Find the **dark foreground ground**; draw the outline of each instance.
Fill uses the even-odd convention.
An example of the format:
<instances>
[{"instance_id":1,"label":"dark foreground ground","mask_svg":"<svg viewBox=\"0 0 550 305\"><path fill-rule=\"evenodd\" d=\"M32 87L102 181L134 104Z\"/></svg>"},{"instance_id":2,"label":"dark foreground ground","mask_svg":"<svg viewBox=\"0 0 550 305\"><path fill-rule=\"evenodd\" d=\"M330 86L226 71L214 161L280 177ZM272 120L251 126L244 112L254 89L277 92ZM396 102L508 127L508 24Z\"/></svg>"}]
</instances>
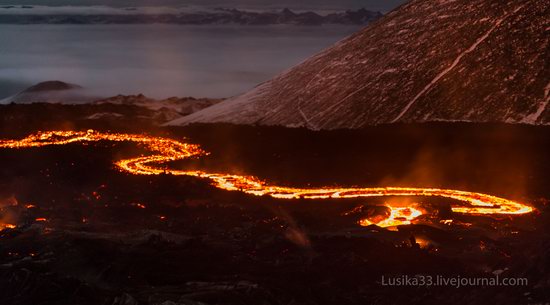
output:
<instances>
[{"instance_id":1,"label":"dark foreground ground","mask_svg":"<svg viewBox=\"0 0 550 305\"><path fill-rule=\"evenodd\" d=\"M133 145L105 143L21 150L0 150L0 220L18 227L0 231L0 304L97 304L122 305L145 304L286 304L543 304L550 300L550 210L547 205L550 198L550 129L546 127L452 124L399 125L374 127L358 131L315 132L295 129L219 125L164 129L131 120L102 121L70 120L74 112L89 110L48 107L24 106L17 109L0 109L0 138L22 137L37 130L52 129L84 130L89 128L125 132L142 132L178 138L201 144L211 155L202 159L183 162L173 165L256 175L272 183L292 185L342 186L414 186L441 187L484 192L532 203L538 211L528 216L496 218L450 214L448 200L420 198L409 199L433 208L433 214L423 217L414 225L400 227L395 231L357 225L357 221L388 201L395 204L396 198L357 200L282 201L217 190L201 179L168 176L148 177L120 173L112 165L112 161L143 152ZM448 286L385 286L391 276L464 278L494 278L497 274L501 278L526 278L527 285L493 287L482 285L456 288ZM442 224L440 219L454 219L453 225Z\"/></svg>"}]
</instances>

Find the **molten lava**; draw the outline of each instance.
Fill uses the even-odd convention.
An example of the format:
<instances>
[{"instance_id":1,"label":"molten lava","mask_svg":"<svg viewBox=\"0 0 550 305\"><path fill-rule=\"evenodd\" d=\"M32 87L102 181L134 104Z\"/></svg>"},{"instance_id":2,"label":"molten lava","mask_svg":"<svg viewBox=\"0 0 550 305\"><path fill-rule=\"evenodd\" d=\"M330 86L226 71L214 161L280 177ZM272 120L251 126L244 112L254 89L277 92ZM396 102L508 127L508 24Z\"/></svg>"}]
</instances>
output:
<instances>
[{"instance_id":1,"label":"molten lava","mask_svg":"<svg viewBox=\"0 0 550 305\"><path fill-rule=\"evenodd\" d=\"M0 223L0 231L6 229L12 229L16 228L16 225L4 223Z\"/></svg>"},{"instance_id":2,"label":"molten lava","mask_svg":"<svg viewBox=\"0 0 550 305\"><path fill-rule=\"evenodd\" d=\"M372 225L374 224L381 227L391 227L401 225L406 225L411 224L412 220L422 215L422 211L419 210L413 207L393 207L388 205L390 212L389 216L384 219L375 219L377 220L369 219L363 219L360 221L360 225L365 226Z\"/></svg>"},{"instance_id":3,"label":"molten lava","mask_svg":"<svg viewBox=\"0 0 550 305\"><path fill-rule=\"evenodd\" d=\"M533 211L532 207L515 201L480 193L455 190L431 188L397 187L353 188L300 188L273 186L267 184L252 176L245 176L223 173L209 173L202 171L190 171L171 169L160 166L165 163L208 154L197 145L185 143L170 139L143 135L108 133L102 133L90 130L86 132L64 131L56 131L40 132L20 140L0 140L0 148L10 148L15 149L75 143L104 141L125 142L134 142L144 146L154 154L121 160L115 164L123 171L138 175L153 175L166 174L192 176L211 179L214 186L229 191L241 191L248 194L259 196L269 196L281 199L327 199L394 196L433 196L449 198L464 203L459 206L452 206L452 211L458 213L479 215L484 214L500 214L517 215L529 213ZM383 220L375 222L365 219L360 222L361 226L374 224L384 227L406 224L410 224L412 220L422 215L421 211L413 207L387 207L391 209L389 217Z\"/></svg>"}]
</instances>

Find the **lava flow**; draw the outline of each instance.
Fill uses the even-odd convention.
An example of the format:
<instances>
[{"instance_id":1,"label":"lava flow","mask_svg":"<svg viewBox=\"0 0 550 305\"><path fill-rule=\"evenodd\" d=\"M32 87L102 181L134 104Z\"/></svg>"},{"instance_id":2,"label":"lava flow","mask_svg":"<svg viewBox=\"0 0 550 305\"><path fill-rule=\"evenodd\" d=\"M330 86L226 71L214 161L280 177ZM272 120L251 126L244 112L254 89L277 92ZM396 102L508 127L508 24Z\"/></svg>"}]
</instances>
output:
<instances>
[{"instance_id":1,"label":"lava flow","mask_svg":"<svg viewBox=\"0 0 550 305\"><path fill-rule=\"evenodd\" d=\"M155 154L122 160L115 162L119 169L137 175L155 175L166 174L192 176L211 179L215 187L230 191L238 191L257 196L269 196L281 199L327 199L392 196L435 196L453 199L464 204L457 206L452 206L452 211L458 213L480 215L498 214L517 215L529 213L533 211L532 207L515 201L480 193L455 190L430 188L395 187L357 188L300 188L273 186L267 184L252 176L245 176L222 173L209 173L202 171L190 171L170 169L160 166L164 163L208 154L197 145L185 143L170 139L143 135L110 133L102 133L91 130L85 132L65 131L56 131L40 132L20 140L0 140L0 148L10 148L15 149L46 146L51 145L64 145L72 143L105 141L124 142L134 142L142 145ZM389 207L390 213L388 218L374 222L365 218L359 223L364 226L374 224L383 227L410 224L412 220L422 215L422 211L413 207Z\"/></svg>"}]
</instances>

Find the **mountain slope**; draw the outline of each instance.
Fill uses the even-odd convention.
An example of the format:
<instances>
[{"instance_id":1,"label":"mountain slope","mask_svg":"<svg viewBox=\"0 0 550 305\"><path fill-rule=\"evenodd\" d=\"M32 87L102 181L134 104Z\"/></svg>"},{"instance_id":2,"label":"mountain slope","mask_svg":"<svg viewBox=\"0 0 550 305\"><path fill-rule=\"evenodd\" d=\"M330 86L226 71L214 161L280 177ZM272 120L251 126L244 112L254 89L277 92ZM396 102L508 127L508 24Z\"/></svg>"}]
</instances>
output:
<instances>
[{"instance_id":1,"label":"mountain slope","mask_svg":"<svg viewBox=\"0 0 550 305\"><path fill-rule=\"evenodd\" d=\"M499 122L542 124L550 124L550 50L549 46L550 28L550 0L412 0L365 29L247 93L170 123L176 125L198 122L228 122L240 124L253 124L303 126L315 129L356 128L367 125L398 122L452 121Z\"/></svg>"}]
</instances>

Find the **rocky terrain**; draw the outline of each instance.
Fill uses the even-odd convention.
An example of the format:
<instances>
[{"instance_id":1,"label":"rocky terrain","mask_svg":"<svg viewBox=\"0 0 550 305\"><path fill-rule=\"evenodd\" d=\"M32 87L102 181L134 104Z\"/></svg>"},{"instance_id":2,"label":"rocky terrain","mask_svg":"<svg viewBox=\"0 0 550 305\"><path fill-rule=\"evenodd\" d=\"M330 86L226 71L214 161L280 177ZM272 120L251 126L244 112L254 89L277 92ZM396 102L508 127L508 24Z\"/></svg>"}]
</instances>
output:
<instances>
[{"instance_id":1,"label":"rocky terrain","mask_svg":"<svg viewBox=\"0 0 550 305\"><path fill-rule=\"evenodd\" d=\"M414 0L396 9L374 24L271 80L240 96L234 97L208 109L169 123L176 126L196 122L229 122L239 124L250 124L300 126L317 129L358 128L369 125L400 122L454 121L550 124L550 49L549 44L550 0L467 0L445 1Z\"/></svg>"},{"instance_id":2,"label":"rocky terrain","mask_svg":"<svg viewBox=\"0 0 550 305\"><path fill-rule=\"evenodd\" d=\"M65 14L60 13L40 14L34 14L32 5L26 8L27 12L10 13L10 10L21 8L13 6L6 6L0 9L0 24L153 24L177 24L192 25L215 24L262 25L284 24L305 25L337 24L348 25L363 25L373 22L383 15L379 12L374 12L364 9L360 9L355 11L335 12L324 15L313 12L294 12L289 9L285 9L277 12L268 11L264 12L221 8L202 11L195 11L175 13L134 13L130 11L123 14L101 13Z\"/></svg>"}]
</instances>

